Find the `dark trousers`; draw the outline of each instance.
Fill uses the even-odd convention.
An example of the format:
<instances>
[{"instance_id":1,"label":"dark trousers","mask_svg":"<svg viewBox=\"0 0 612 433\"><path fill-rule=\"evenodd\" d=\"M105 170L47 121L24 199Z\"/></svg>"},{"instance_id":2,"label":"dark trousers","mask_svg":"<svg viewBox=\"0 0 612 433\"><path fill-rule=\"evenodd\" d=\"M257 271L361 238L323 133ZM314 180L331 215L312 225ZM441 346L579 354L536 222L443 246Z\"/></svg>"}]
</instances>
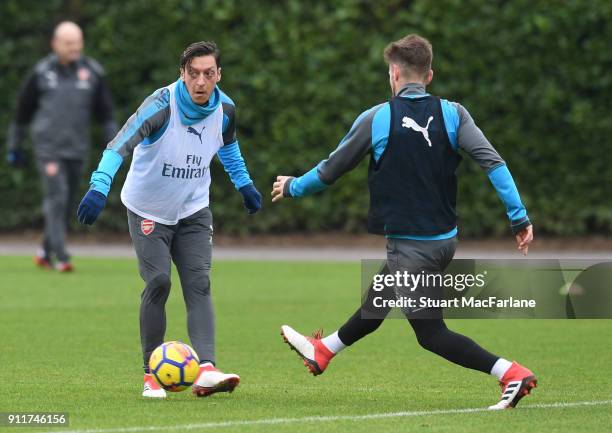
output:
<instances>
[{"instance_id":1,"label":"dark trousers","mask_svg":"<svg viewBox=\"0 0 612 433\"><path fill-rule=\"evenodd\" d=\"M469 338L448 329L443 319L442 309L436 308L403 308L402 311L408 320L421 346L426 349L454 363L467 368L489 373L499 357L490 353ZM442 273L450 263L454 255L457 242L456 238L442 240L424 241L397 239L389 239L387 246L387 261L380 273L393 274L404 271L415 274L424 273ZM391 308L377 308L373 300L378 296L388 299L397 299L401 297L413 297L425 296L441 300L443 288L439 287L419 287L412 291L404 287L387 288L382 292L374 291L371 286L362 305L338 331L339 338L346 345L350 345L376 330L382 324Z\"/></svg>"},{"instance_id":2,"label":"dark trousers","mask_svg":"<svg viewBox=\"0 0 612 433\"><path fill-rule=\"evenodd\" d=\"M209 208L205 208L173 225L166 225L152 222L128 210L129 231L138 260L140 275L145 284L141 297L140 320L140 331L144 365L146 369L151 354L156 347L164 342L166 327L165 305L170 292L171 282L171 260L175 263L180 279L187 312L187 321L188 333L193 347L201 361L215 362L215 316L210 291L210 274L212 255L212 215Z\"/></svg>"},{"instance_id":3,"label":"dark trousers","mask_svg":"<svg viewBox=\"0 0 612 433\"><path fill-rule=\"evenodd\" d=\"M37 166L41 177L43 190L43 205L44 227L43 250L48 259L54 259L64 262L68 262L70 257L66 250L65 240L70 221L75 218L80 183L84 164L83 160L70 160L60 159L56 160L38 159ZM49 163L57 164L57 170L53 171L49 169Z\"/></svg>"}]
</instances>

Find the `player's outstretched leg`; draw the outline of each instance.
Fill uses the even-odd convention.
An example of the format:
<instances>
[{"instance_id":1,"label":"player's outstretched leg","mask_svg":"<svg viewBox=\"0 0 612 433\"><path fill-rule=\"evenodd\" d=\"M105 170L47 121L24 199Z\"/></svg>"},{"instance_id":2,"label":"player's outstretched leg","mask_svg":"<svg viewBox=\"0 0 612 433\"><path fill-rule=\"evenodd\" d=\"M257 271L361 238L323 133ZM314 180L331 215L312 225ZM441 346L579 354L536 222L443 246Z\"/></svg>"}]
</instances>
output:
<instances>
[{"instance_id":1,"label":"player's outstretched leg","mask_svg":"<svg viewBox=\"0 0 612 433\"><path fill-rule=\"evenodd\" d=\"M218 392L233 392L235 388L239 385L240 377L236 374L227 374L220 371L211 363L206 363L201 365L198 375L192 387L192 393L199 397L206 397Z\"/></svg>"},{"instance_id":2,"label":"player's outstretched leg","mask_svg":"<svg viewBox=\"0 0 612 433\"><path fill-rule=\"evenodd\" d=\"M342 350L363 338L378 329L391 309L375 307L374 298L382 296L386 299L394 299L394 291L390 288L385 288L382 293L374 290L372 284L363 303L347 321L335 332L323 338L320 331L314 334L312 338L303 336L287 325L281 326L281 334L284 340L303 360L305 365L314 376L322 374L333 357ZM378 273L385 274L390 273L386 264Z\"/></svg>"},{"instance_id":3,"label":"player's outstretched leg","mask_svg":"<svg viewBox=\"0 0 612 433\"><path fill-rule=\"evenodd\" d=\"M142 396L148 398L165 398L166 394L165 390L161 387L152 374L148 374L144 373L144 387L143 391Z\"/></svg>"},{"instance_id":4,"label":"player's outstretched leg","mask_svg":"<svg viewBox=\"0 0 612 433\"><path fill-rule=\"evenodd\" d=\"M490 410L498 410L514 408L522 398L529 394L533 388L537 387L537 377L528 369L513 361L511 365L503 375L499 382L502 389L501 398L498 403L489 407Z\"/></svg>"},{"instance_id":5,"label":"player's outstretched leg","mask_svg":"<svg viewBox=\"0 0 612 433\"><path fill-rule=\"evenodd\" d=\"M444 319L410 319L409 321L414 330L420 345L427 350L463 367L483 372L492 375L498 379L502 388L501 401L489 408L493 410L511 408L515 407L521 398L530 393L531 389L536 386L537 380L534 374L529 370L516 363L497 356L487 351L470 338L449 330L443 320ZM430 314L437 314L441 317L441 312L431 310Z\"/></svg>"},{"instance_id":6,"label":"player's outstretched leg","mask_svg":"<svg viewBox=\"0 0 612 433\"><path fill-rule=\"evenodd\" d=\"M316 376L323 373L331 360L335 355L322 341L321 331L317 331L312 337L307 337L299 333L286 324L281 327L281 335L286 343L303 359L304 364L312 374Z\"/></svg>"}]
</instances>

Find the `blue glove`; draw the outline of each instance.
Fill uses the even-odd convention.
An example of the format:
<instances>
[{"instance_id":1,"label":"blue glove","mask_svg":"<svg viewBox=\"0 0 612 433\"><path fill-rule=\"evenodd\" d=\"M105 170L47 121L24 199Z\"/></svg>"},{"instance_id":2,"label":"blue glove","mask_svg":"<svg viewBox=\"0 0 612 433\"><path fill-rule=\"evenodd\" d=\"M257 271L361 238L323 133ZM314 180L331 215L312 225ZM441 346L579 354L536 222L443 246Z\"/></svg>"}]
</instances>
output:
<instances>
[{"instance_id":1,"label":"blue glove","mask_svg":"<svg viewBox=\"0 0 612 433\"><path fill-rule=\"evenodd\" d=\"M21 167L26 165L26 158L24 153L20 150L10 150L7 154L7 161L11 166L16 167Z\"/></svg>"},{"instance_id":2,"label":"blue glove","mask_svg":"<svg viewBox=\"0 0 612 433\"><path fill-rule=\"evenodd\" d=\"M82 224L92 225L95 221L105 206L106 200L106 196L98 191L94 190L89 190L85 195L79 205L77 212L77 219Z\"/></svg>"},{"instance_id":3,"label":"blue glove","mask_svg":"<svg viewBox=\"0 0 612 433\"><path fill-rule=\"evenodd\" d=\"M239 189L239 191L243 197L243 203L249 214L253 214L260 210L262 206L261 201L262 197L255 187L253 183L249 184L244 186Z\"/></svg>"}]
</instances>

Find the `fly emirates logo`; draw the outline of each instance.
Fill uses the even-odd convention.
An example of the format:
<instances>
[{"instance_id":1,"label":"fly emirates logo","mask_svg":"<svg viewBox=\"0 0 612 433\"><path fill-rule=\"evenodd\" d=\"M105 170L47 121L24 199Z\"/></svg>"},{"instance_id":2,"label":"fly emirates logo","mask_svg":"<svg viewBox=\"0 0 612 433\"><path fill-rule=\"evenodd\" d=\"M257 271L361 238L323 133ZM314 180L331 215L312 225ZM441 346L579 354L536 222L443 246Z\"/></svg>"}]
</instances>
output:
<instances>
[{"instance_id":1,"label":"fly emirates logo","mask_svg":"<svg viewBox=\"0 0 612 433\"><path fill-rule=\"evenodd\" d=\"M164 162L162 170L162 176L181 179L195 179L202 178L206 173L209 167L201 165L203 157L191 154L186 156L184 165L179 166Z\"/></svg>"}]
</instances>

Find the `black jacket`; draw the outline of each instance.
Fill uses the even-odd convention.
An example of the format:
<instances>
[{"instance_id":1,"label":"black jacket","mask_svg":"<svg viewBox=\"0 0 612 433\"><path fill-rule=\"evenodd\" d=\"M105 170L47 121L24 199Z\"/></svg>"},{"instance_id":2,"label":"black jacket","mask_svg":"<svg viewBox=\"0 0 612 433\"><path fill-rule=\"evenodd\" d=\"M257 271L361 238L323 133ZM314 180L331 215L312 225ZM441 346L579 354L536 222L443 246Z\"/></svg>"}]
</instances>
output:
<instances>
[{"instance_id":1,"label":"black jacket","mask_svg":"<svg viewBox=\"0 0 612 433\"><path fill-rule=\"evenodd\" d=\"M103 124L106 143L111 140L117 131L117 125L113 118L112 98L104 76L104 70L94 59L83 57L68 66L60 64L55 54L51 54L38 62L23 84L18 99L16 116L9 130L7 146L9 150L19 149L26 135L27 125L31 123L31 129L34 152L37 158L46 160L53 159L64 159L83 160L87 158L90 145L90 127L92 114Z\"/></svg>"}]
</instances>

